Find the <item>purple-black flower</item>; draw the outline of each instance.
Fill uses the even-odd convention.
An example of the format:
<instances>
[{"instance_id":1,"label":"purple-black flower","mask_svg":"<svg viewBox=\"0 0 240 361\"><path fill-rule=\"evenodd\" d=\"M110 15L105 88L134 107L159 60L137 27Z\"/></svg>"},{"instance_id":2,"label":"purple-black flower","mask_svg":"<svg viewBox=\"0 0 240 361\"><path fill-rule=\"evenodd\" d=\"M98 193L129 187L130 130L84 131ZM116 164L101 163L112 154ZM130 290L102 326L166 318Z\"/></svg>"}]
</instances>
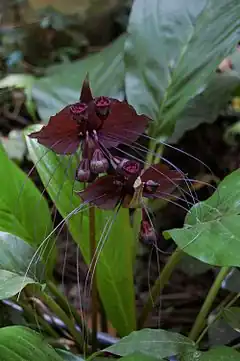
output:
<instances>
[{"instance_id":1,"label":"purple-black flower","mask_svg":"<svg viewBox=\"0 0 240 361\"><path fill-rule=\"evenodd\" d=\"M133 107L126 102L103 96L93 98L87 77L83 84L79 101L73 104L67 106L55 115L50 117L49 123L39 131L30 134L30 138L36 138L39 143L51 149L58 154L71 154L75 153L81 144L83 162L82 160L77 171L79 181L86 181L92 173L99 174L107 171L109 164L108 160L109 156L108 148L117 147L121 142L125 144L130 144L136 140L140 134L144 132L149 119L146 116L137 114Z\"/></svg>"},{"instance_id":2,"label":"purple-black flower","mask_svg":"<svg viewBox=\"0 0 240 361\"><path fill-rule=\"evenodd\" d=\"M171 169L165 165L161 164L154 165L144 170L139 162L125 159L119 160L118 158L118 164L114 174L110 174L99 178L90 185L84 190L78 193L83 201L93 204L99 208L104 209L113 209L120 204L124 207L129 208L143 208L143 198L166 198L166 194L171 194L183 178L183 175L176 171Z\"/></svg>"}]
</instances>

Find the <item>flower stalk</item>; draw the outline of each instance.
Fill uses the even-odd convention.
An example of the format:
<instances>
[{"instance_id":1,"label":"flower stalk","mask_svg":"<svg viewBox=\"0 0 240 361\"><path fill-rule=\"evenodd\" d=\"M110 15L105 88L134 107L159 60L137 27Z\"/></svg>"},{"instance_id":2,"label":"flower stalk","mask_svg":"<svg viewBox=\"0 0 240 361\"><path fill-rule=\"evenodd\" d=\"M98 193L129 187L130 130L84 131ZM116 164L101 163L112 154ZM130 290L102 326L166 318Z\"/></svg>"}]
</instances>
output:
<instances>
[{"instance_id":1,"label":"flower stalk","mask_svg":"<svg viewBox=\"0 0 240 361\"><path fill-rule=\"evenodd\" d=\"M222 282L225 278L229 271L230 267L222 267L215 280L211 287L205 300L201 308L193 326L190 332L189 337L191 340L195 341L198 337L204 326L207 317L219 290L221 286Z\"/></svg>"},{"instance_id":2,"label":"flower stalk","mask_svg":"<svg viewBox=\"0 0 240 361\"><path fill-rule=\"evenodd\" d=\"M93 267L95 270L92 276L92 290L91 294L92 308L91 314L92 332L92 352L94 353L97 349L97 327L98 305L98 297L97 286L96 269L97 268ZM95 221L95 209L94 207L90 207L89 212L89 238L90 246L91 262L96 262L95 258L96 246L96 242Z\"/></svg>"}]
</instances>

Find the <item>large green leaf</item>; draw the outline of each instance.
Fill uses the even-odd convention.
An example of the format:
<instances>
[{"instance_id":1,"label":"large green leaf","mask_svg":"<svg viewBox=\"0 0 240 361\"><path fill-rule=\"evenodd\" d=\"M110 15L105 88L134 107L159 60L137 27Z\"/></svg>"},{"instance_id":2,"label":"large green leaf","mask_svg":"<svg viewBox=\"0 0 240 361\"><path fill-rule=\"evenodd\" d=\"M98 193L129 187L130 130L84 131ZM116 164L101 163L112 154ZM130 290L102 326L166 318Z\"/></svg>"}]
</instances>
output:
<instances>
[{"instance_id":1,"label":"large green leaf","mask_svg":"<svg viewBox=\"0 0 240 361\"><path fill-rule=\"evenodd\" d=\"M189 101L184 111L176 123L174 131L169 141L173 142L177 142L183 135L187 131L195 128L202 123L213 123L217 118L221 111L225 109L232 97L235 91L240 85L240 74L235 71L231 71L219 74L215 74L208 84L206 88L199 94Z\"/></svg>"},{"instance_id":2,"label":"large green leaf","mask_svg":"<svg viewBox=\"0 0 240 361\"><path fill-rule=\"evenodd\" d=\"M84 359L80 356L73 354L64 350L58 349L57 348L57 353L61 356L63 360L68 361L84 361Z\"/></svg>"},{"instance_id":3,"label":"large green leaf","mask_svg":"<svg viewBox=\"0 0 240 361\"><path fill-rule=\"evenodd\" d=\"M36 248L40 245L52 228L51 217L47 202L34 184L21 169L14 164L7 156L1 145L0 146L0 177L1 181L0 194L0 231L7 232L17 236ZM45 257L51 264L54 260L55 251L53 240L49 240L44 246L39 249L40 254L45 254Z\"/></svg>"},{"instance_id":4,"label":"large green leaf","mask_svg":"<svg viewBox=\"0 0 240 361\"><path fill-rule=\"evenodd\" d=\"M136 109L140 113L145 113L154 120L152 135L156 136L163 135L171 135L176 121L190 99L199 93L203 87L210 81L214 71L225 56L229 54L237 44L239 37L239 24L240 2L236 0L219 0L216 4L216 0L201 0L197 1L187 0L152 0L150 7L147 0L134 1L128 29L129 35L125 45L126 54L125 58L126 72L126 87L127 99Z\"/></svg>"},{"instance_id":5,"label":"large green leaf","mask_svg":"<svg viewBox=\"0 0 240 361\"><path fill-rule=\"evenodd\" d=\"M159 361L160 360L156 358L151 356L142 354L140 352L136 352L132 354L121 358L122 361L157 361L157 360Z\"/></svg>"},{"instance_id":6,"label":"large green leaf","mask_svg":"<svg viewBox=\"0 0 240 361\"><path fill-rule=\"evenodd\" d=\"M134 294L133 275L133 263L134 259L136 238L129 222L128 210L121 210L117 216L112 212L103 212L96 209L96 226L97 242L104 242L104 246L99 248L101 252L98 258L97 269L97 279L99 292L108 317L121 336L123 336L134 330L136 326ZM76 158L71 162L71 157L59 157L52 152L48 151L34 140L26 137L29 151L32 159L36 165L41 178L57 208L64 219L67 216L80 206L80 199L73 190L79 189L79 184L73 182L76 165ZM74 214L68 221L69 229L75 241L79 246L86 262L90 262L88 219L88 212ZM104 233L102 233L108 220L110 229L107 225Z\"/></svg>"},{"instance_id":7,"label":"large green leaf","mask_svg":"<svg viewBox=\"0 0 240 361\"><path fill-rule=\"evenodd\" d=\"M166 236L170 235L181 249L192 256L197 258L204 262L215 265L224 266L240 266L240 259L239 255L240 249L240 230L239 226L240 218L240 170L236 170L224 179L220 184L212 196L204 202L200 202L194 205L188 213L185 219L185 223L183 228L169 230L164 233Z\"/></svg>"},{"instance_id":8,"label":"large green leaf","mask_svg":"<svg viewBox=\"0 0 240 361\"><path fill-rule=\"evenodd\" d=\"M31 330L25 327L17 326L8 326L0 329L0 347L1 361L43 361L41 360L50 361L61 361L63 360L57 353L53 348L44 341L42 336Z\"/></svg>"},{"instance_id":9,"label":"large green leaf","mask_svg":"<svg viewBox=\"0 0 240 361\"><path fill-rule=\"evenodd\" d=\"M195 343L186 337L179 334L159 329L158 330L152 329L142 329L144 330L132 332L129 336L127 336L122 339L117 343L103 350L120 356L126 356L130 355L134 352L139 352L145 355L154 357L159 359L176 355L181 354L187 352L193 352L195 348Z\"/></svg>"},{"instance_id":10,"label":"large green leaf","mask_svg":"<svg viewBox=\"0 0 240 361\"><path fill-rule=\"evenodd\" d=\"M4 232L0 232L1 251L0 254L0 299L5 299L13 296L20 292L27 284L35 283L39 283L43 281L44 273L44 268L39 259L39 255L37 255L32 247L21 239L13 235Z\"/></svg>"},{"instance_id":11,"label":"large green leaf","mask_svg":"<svg viewBox=\"0 0 240 361\"><path fill-rule=\"evenodd\" d=\"M124 46L125 36L121 36L119 39L102 51L96 54L88 56L84 59L68 64L60 65L54 68L54 74L40 79L35 83L35 87L33 89L33 96L36 102L38 111L43 121L47 122L50 116L54 114L70 103L76 102L79 98L81 86L87 72L89 72L91 87L93 90L95 95L103 95L123 98L122 92L124 85L123 47Z\"/></svg>"},{"instance_id":12,"label":"large green leaf","mask_svg":"<svg viewBox=\"0 0 240 361\"><path fill-rule=\"evenodd\" d=\"M233 349L229 347L227 347L221 346L223 347L218 347L210 350L207 352L202 353L202 354L198 360L201 361L240 361L240 353Z\"/></svg>"}]
</instances>

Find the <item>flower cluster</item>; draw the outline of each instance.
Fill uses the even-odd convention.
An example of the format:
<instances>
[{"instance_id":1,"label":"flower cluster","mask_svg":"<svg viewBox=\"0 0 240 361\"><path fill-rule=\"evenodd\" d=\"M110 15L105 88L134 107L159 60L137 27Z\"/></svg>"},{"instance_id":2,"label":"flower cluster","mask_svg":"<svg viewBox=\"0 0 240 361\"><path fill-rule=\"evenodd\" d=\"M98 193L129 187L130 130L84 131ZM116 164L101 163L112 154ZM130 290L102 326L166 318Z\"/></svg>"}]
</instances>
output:
<instances>
[{"instance_id":1,"label":"flower cluster","mask_svg":"<svg viewBox=\"0 0 240 361\"><path fill-rule=\"evenodd\" d=\"M30 138L36 138L39 143L59 154L74 154L80 146L81 156L76 172L76 179L81 182L90 183L79 195L83 201L93 204L102 209L113 209L119 205L128 208L144 208L143 198L164 198L173 191L181 179L179 173L162 164L158 164L144 169L140 162L122 157L114 156L112 151L122 144L129 145L137 140L147 127L149 120L146 116L137 114L133 107L126 102L103 96L93 97L87 77L83 84L79 101L66 107L50 118L49 123L39 131L30 134ZM153 228L144 210L143 213L140 236L152 241L156 237Z\"/></svg>"}]
</instances>

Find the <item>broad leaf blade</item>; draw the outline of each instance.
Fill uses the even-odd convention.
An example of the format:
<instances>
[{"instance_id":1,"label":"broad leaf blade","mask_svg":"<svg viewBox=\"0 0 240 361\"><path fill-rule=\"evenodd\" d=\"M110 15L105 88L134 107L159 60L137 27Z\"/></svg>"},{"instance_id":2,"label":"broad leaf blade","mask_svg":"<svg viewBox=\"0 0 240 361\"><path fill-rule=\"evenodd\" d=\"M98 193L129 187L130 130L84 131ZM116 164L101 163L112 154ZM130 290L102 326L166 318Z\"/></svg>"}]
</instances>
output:
<instances>
[{"instance_id":1,"label":"broad leaf blade","mask_svg":"<svg viewBox=\"0 0 240 361\"><path fill-rule=\"evenodd\" d=\"M50 116L61 110L65 106L70 103L74 103L79 99L81 86L87 73L89 73L90 79L90 83L95 95L104 95L122 98L122 92L124 85L123 47L124 46L125 36L121 36L119 39L99 53L89 56L82 60L76 61L70 64L60 65L54 68L54 74L40 79L36 82L33 91L33 96L36 102L38 111L42 120L47 122Z\"/></svg>"},{"instance_id":2,"label":"broad leaf blade","mask_svg":"<svg viewBox=\"0 0 240 361\"><path fill-rule=\"evenodd\" d=\"M240 85L240 74L235 71L231 71L219 74L215 74L214 76L203 91L187 103L186 107L177 122L172 136L170 137L169 141L174 143L178 141L184 134L187 131L195 128L202 123L213 123L217 118L221 111L225 109L233 96L235 91Z\"/></svg>"},{"instance_id":3,"label":"broad leaf blade","mask_svg":"<svg viewBox=\"0 0 240 361\"><path fill-rule=\"evenodd\" d=\"M155 122L151 131L154 136L171 135L176 121L190 99L196 95L210 80L219 63L234 49L239 39L239 22L240 4L238 0L221 0L216 4L216 0L202 0L195 2L191 0L152 0L150 7L147 0L134 1L128 29L129 35L125 45L126 85L127 99L136 109L140 113L144 113L150 116Z\"/></svg>"},{"instance_id":4,"label":"broad leaf blade","mask_svg":"<svg viewBox=\"0 0 240 361\"><path fill-rule=\"evenodd\" d=\"M32 279L27 276L20 276L15 273L8 271L4 270L0 270L0 300L10 298L15 295L19 293L23 288L29 284L33 284L37 282Z\"/></svg>"},{"instance_id":5,"label":"broad leaf blade","mask_svg":"<svg viewBox=\"0 0 240 361\"><path fill-rule=\"evenodd\" d=\"M43 281L44 273L44 267L39 260L39 256L30 245L26 243L21 239L13 235L4 232L0 232L1 251L0 254L0 299L10 298L20 292L27 284L36 283L40 283Z\"/></svg>"},{"instance_id":6,"label":"broad leaf blade","mask_svg":"<svg viewBox=\"0 0 240 361\"><path fill-rule=\"evenodd\" d=\"M63 360L56 352L53 348L44 341L42 336L31 330L25 327L17 326L8 326L0 329L0 345L1 361L43 361L41 360L50 361L61 361Z\"/></svg>"},{"instance_id":7,"label":"broad leaf blade","mask_svg":"<svg viewBox=\"0 0 240 361\"><path fill-rule=\"evenodd\" d=\"M133 260L134 262L136 236L130 226L128 212L122 209L117 216L112 212L103 212L96 209L96 233L98 242L103 242L102 247L99 245L100 255L96 266L97 273L98 289L108 317L121 336L123 336L134 330L136 326L133 277ZM49 194L63 218L65 218L76 209L80 207L80 197L73 191L80 188L78 183L74 182L74 171L78 164L70 157L59 157L39 144L34 140L26 136L30 156L36 165L41 178ZM74 214L68 218L67 224L74 240L79 246L86 262L89 264L90 260L88 223L88 212ZM106 223L109 218L110 229L106 228L106 237L101 237Z\"/></svg>"},{"instance_id":8,"label":"broad leaf blade","mask_svg":"<svg viewBox=\"0 0 240 361\"><path fill-rule=\"evenodd\" d=\"M240 170L236 170L223 180L213 195L206 201L198 203L191 208L186 217L184 227L180 229L174 229L164 232L170 235L181 249L192 256L197 258L204 262L214 265L223 266L240 266L239 252L240 248L240 231L239 227L240 217Z\"/></svg>"},{"instance_id":9,"label":"broad leaf blade","mask_svg":"<svg viewBox=\"0 0 240 361\"><path fill-rule=\"evenodd\" d=\"M150 329L142 329L144 330L132 332L130 335L125 337L117 343L105 349L105 351L121 356L126 356L130 355L134 352L139 352L145 355L157 358L159 359L176 355L181 354L187 352L194 351L195 346L193 341L192 341L186 337L179 334L159 329L158 330Z\"/></svg>"},{"instance_id":10,"label":"broad leaf blade","mask_svg":"<svg viewBox=\"0 0 240 361\"><path fill-rule=\"evenodd\" d=\"M202 353L202 354L198 360L201 361L240 361L240 353L235 350L229 347L221 346L223 347L218 347L210 350L207 352Z\"/></svg>"},{"instance_id":11,"label":"broad leaf blade","mask_svg":"<svg viewBox=\"0 0 240 361\"><path fill-rule=\"evenodd\" d=\"M121 358L121 360L126 361L157 361L157 360L159 361L159 359L155 358L154 357L142 354L140 352L136 352L131 355L127 356ZM99 361L101 361L100 359Z\"/></svg>"},{"instance_id":12,"label":"broad leaf blade","mask_svg":"<svg viewBox=\"0 0 240 361\"><path fill-rule=\"evenodd\" d=\"M1 165L0 170L1 185L0 194L0 231L10 233L22 239L37 249L52 229L51 215L46 201L38 189L22 170L13 163L7 156L1 145L0 146L0 161ZM50 239L41 250L41 255L45 254L45 257L48 261L48 266L53 265L55 250L53 243L53 239Z\"/></svg>"},{"instance_id":13,"label":"broad leaf blade","mask_svg":"<svg viewBox=\"0 0 240 361\"><path fill-rule=\"evenodd\" d=\"M84 360L81 356L73 354L64 350L58 349L56 350L59 355L60 355L63 360L68 361L84 361Z\"/></svg>"},{"instance_id":14,"label":"broad leaf blade","mask_svg":"<svg viewBox=\"0 0 240 361\"><path fill-rule=\"evenodd\" d=\"M98 286L100 295L108 317L111 321L113 325L117 329L120 336L124 336L136 329L135 298L134 292L133 269L133 262L135 258L136 243L137 237L134 236L134 232L130 225L129 212L125 209L121 209L115 218L114 212L97 211L97 216L101 224L98 228L98 237L100 237L108 218L114 219L112 226L110 222L110 231L106 238L105 243L102 249L97 266Z\"/></svg>"}]
</instances>

